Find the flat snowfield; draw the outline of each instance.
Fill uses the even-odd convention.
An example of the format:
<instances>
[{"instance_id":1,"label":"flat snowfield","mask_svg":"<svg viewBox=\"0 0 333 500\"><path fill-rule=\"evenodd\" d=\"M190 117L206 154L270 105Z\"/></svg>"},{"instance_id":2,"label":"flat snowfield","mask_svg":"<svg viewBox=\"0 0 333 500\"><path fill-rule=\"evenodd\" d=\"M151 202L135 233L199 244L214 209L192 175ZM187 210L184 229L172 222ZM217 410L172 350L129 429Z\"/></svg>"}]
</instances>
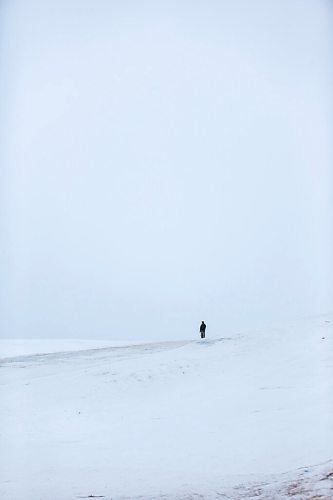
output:
<instances>
[{"instance_id":1,"label":"flat snowfield","mask_svg":"<svg viewBox=\"0 0 333 500\"><path fill-rule=\"evenodd\" d=\"M292 498L297 499L333 499L333 320L331 316L285 328L214 339L129 345L99 345L95 342L70 349L52 346L34 347L27 340L21 347L0 342L1 361L0 380L0 500L70 500L100 496L106 499L238 499L249 498L272 499Z\"/></svg>"}]
</instances>

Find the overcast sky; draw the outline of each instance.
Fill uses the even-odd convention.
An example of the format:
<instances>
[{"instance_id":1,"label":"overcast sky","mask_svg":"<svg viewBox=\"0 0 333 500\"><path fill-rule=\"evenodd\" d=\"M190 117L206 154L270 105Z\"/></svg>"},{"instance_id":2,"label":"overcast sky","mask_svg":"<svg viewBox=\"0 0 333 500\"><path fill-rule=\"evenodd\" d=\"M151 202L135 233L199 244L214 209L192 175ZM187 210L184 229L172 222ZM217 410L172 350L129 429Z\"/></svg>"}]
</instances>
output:
<instances>
[{"instance_id":1,"label":"overcast sky","mask_svg":"<svg viewBox=\"0 0 333 500\"><path fill-rule=\"evenodd\" d=\"M0 322L3 337L72 337L140 339L189 338L197 335L201 319L206 321L208 335L224 335L281 321L333 311L332 178L332 59L333 8L331 1L311 0L170 0L166 1L84 0L3 0L0 5L1 27L0 72L1 112L1 263Z\"/></svg>"}]
</instances>

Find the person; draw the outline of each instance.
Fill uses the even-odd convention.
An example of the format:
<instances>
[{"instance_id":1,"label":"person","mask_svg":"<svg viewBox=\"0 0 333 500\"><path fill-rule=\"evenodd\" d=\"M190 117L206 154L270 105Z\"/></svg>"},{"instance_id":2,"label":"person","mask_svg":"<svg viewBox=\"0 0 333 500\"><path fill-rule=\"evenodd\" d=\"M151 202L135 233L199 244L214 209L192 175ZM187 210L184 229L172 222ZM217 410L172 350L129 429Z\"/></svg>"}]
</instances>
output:
<instances>
[{"instance_id":1,"label":"person","mask_svg":"<svg viewBox=\"0 0 333 500\"><path fill-rule=\"evenodd\" d=\"M206 324L204 322L203 320L200 326L200 330L201 338L205 338Z\"/></svg>"}]
</instances>

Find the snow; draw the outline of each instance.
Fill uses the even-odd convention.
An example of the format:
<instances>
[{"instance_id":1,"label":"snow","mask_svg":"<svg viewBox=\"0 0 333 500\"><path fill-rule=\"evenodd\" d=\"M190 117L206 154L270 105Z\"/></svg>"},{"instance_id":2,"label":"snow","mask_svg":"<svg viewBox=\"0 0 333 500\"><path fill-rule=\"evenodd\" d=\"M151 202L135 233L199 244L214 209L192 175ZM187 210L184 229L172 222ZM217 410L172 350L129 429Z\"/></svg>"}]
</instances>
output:
<instances>
[{"instance_id":1,"label":"snow","mask_svg":"<svg viewBox=\"0 0 333 500\"><path fill-rule=\"evenodd\" d=\"M213 339L152 343L116 343L105 341L45 341L43 347L38 341L0 342L1 361L0 444L2 451L0 461L0 496L2 500L70 500L91 495L101 495L108 499L133 498L155 499L218 498L313 498L314 493L321 498L333 498L333 430L332 421L333 399L333 316L326 316L285 327Z\"/></svg>"},{"instance_id":2,"label":"snow","mask_svg":"<svg viewBox=\"0 0 333 500\"><path fill-rule=\"evenodd\" d=\"M145 343L144 341L111 341L105 340L69 339L28 339L17 339L13 340L9 339L0 339L0 359L8 357L14 357L35 354L44 354L60 352L94 349L109 347L116 347L130 345L135 345Z\"/></svg>"}]
</instances>

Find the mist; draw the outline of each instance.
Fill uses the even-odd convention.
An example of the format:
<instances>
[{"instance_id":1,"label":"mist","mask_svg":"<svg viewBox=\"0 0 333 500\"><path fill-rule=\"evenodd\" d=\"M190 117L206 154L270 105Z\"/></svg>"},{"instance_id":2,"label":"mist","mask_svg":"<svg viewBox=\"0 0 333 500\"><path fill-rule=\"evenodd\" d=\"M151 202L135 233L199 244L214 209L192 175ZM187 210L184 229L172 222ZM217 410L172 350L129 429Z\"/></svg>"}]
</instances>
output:
<instances>
[{"instance_id":1,"label":"mist","mask_svg":"<svg viewBox=\"0 0 333 500\"><path fill-rule=\"evenodd\" d=\"M182 339L196 337L202 319L207 323L207 335L230 335L244 330L333 311L332 220L332 4L327 1L168 1L67 1L17 0L0 3L0 21L1 169L0 327L2 337L39 338Z\"/></svg>"}]
</instances>

